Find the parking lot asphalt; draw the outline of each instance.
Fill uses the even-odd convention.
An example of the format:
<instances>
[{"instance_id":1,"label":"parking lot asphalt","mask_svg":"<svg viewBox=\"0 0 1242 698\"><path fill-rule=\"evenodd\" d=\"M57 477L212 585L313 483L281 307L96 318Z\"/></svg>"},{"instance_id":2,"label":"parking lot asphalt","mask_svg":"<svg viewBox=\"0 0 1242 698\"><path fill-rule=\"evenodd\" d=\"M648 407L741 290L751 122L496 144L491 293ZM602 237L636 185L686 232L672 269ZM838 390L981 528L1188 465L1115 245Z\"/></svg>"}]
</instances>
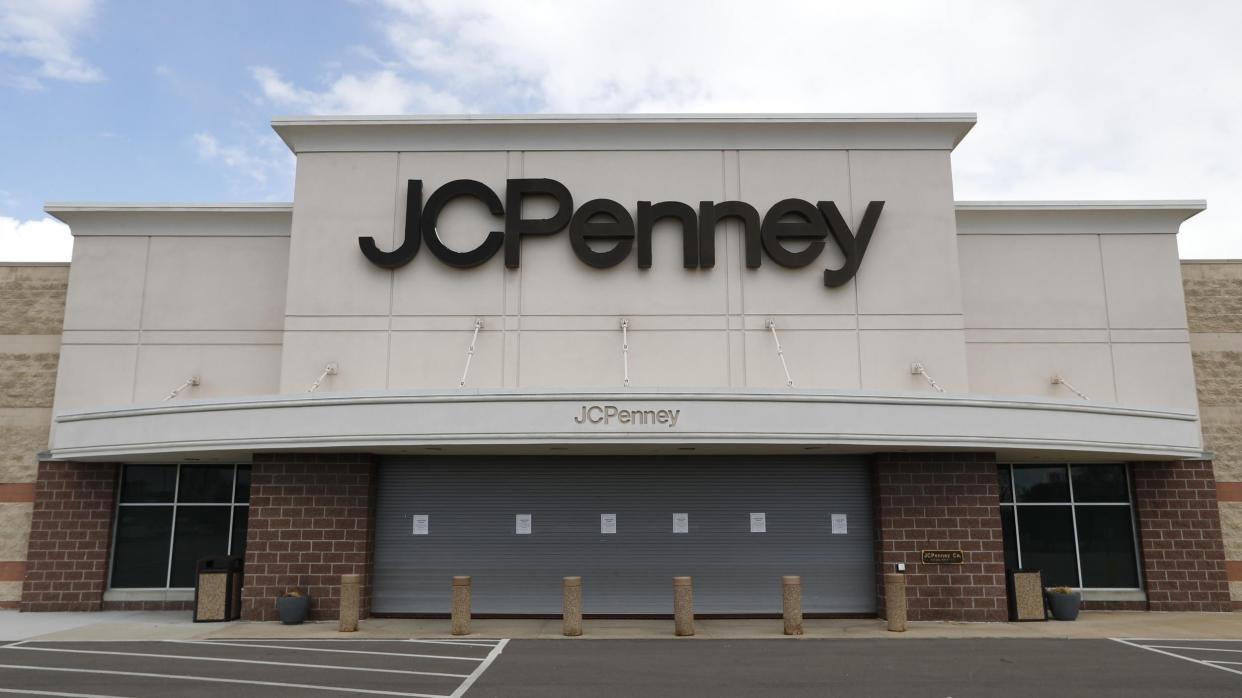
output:
<instances>
[{"instance_id":1,"label":"parking lot asphalt","mask_svg":"<svg viewBox=\"0 0 1242 698\"><path fill-rule=\"evenodd\" d=\"M1010 696L1103 697L1163 696L1242 697L1242 676L1110 640L927 640L915 641L872 640L740 641L602 641L594 643L511 642L503 658L471 689L470 698L513 698L560 696L622 697L779 696L783 698L838 696L885 696L953 698ZM1184 645L1242 648L1242 643L1199 642Z\"/></svg>"},{"instance_id":2,"label":"parking lot asphalt","mask_svg":"<svg viewBox=\"0 0 1242 698\"><path fill-rule=\"evenodd\" d=\"M1157 639L1097 640L1014 639L897 641L888 639L724 640L618 640L572 641L477 639L460 640L231 640L227 641L21 642L0 646L0 694L85 697L227 696L276 696L385 695L415 698L504 698L586 696L591 698L679 696L927 696L961 698L976 696L1242 696L1242 641Z\"/></svg>"}]
</instances>

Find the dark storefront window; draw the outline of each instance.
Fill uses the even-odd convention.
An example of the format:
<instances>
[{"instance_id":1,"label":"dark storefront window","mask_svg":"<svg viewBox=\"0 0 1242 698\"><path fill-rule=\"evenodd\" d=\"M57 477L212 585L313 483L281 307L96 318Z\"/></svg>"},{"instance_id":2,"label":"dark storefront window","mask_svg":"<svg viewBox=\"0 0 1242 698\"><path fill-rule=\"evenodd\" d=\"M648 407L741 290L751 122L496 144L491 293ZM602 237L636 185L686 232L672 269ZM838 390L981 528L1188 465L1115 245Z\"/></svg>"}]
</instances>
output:
<instances>
[{"instance_id":1,"label":"dark storefront window","mask_svg":"<svg viewBox=\"0 0 1242 698\"><path fill-rule=\"evenodd\" d=\"M125 465L122 470L116 522L111 579L112 588L181 588L193 586L195 562L200 558L230 554L244 556L249 498L250 465Z\"/></svg>"},{"instance_id":2,"label":"dark storefront window","mask_svg":"<svg viewBox=\"0 0 1242 698\"><path fill-rule=\"evenodd\" d=\"M1118 464L1004 465L998 467L999 489L1006 566L1039 569L1045 585L1111 589L1132 589L1140 587L1132 507L1127 466Z\"/></svg>"}]
</instances>

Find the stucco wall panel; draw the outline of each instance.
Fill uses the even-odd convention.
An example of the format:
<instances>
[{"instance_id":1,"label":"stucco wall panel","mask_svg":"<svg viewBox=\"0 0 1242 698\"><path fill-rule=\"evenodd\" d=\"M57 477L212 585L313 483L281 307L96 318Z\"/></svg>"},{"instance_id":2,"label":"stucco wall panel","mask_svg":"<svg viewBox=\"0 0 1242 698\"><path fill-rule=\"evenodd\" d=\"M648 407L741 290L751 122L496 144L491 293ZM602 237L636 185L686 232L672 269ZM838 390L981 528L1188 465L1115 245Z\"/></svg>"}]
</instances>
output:
<instances>
[{"instance_id":1,"label":"stucco wall panel","mask_svg":"<svg viewBox=\"0 0 1242 698\"><path fill-rule=\"evenodd\" d=\"M391 353L388 383L394 389L425 387L458 388L474 329L464 318L462 329L454 331L394 332L391 338ZM470 366L467 387L498 387L502 385L504 334L498 330L480 331Z\"/></svg>"},{"instance_id":2,"label":"stucco wall panel","mask_svg":"<svg viewBox=\"0 0 1242 698\"><path fill-rule=\"evenodd\" d=\"M859 389L858 368L859 355L857 333L853 331L795 331L781 330L779 336L786 362L795 386L837 389ZM746 373L748 387L765 388L785 387L785 376L772 334L768 331L752 330L745 333Z\"/></svg>"},{"instance_id":3,"label":"stucco wall panel","mask_svg":"<svg viewBox=\"0 0 1242 698\"><path fill-rule=\"evenodd\" d=\"M1111 329L1163 328L1181 329L1187 327L1187 317L1180 272L1175 235L1106 235L1100 237L1108 299L1108 311Z\"/></svg>"},{"instance_id":4,"label":"stucco wall panel","mask_svg":"<svg viewBox=\"0 0 1242 698\"><path fill-rule=\"evenodd\" d=\"M911 363L922 363L927 373L948 393L964 393L969 390L965 356L963 332L958 330L919 331L876 330L860 332L860 341L862 388L868 390L934 391L923 376L911 374Z\"/></svg>"},{"instance_id":5,"label":"stucco wall panel","mask_svg":"<svg viewBox=\"0 0 1242 698\"><path fill-rule=\"evenodd\" d=\"M65 313L64 330L135 330L140 328L149 238L138 237L79 236L74 240L73 257Z\"/></svg>"},{"instance_id":6,"label":"stucco wall panel","mask_svg":"<svg viewBox=\"0 0 1242 698\"><path fill-rule=\"evenodd\" d=\"M372 236L381 250L393 250L398 200L404 201L404 187L397 182L397 153L317 153L299 155L295 183L295 200L289 258L288 315L386 315L390 312L392 273L370 263L359 250L358 237Z\"/></svg>"},{"instance_id":7,"label":"stucco wall panel","mask_svg":"<svg viewBox=\"0 0 1242 698\"><path fill-rule=\"evenodd\" d=\"M281 368L281 347L277 345L144 345L139 348L139 355L135 385L135 403L149 403L161 401L174 389L194 376L200 378L200 385L187 387L178 395L178 399L197 399L201 398L273 394L279 391L278 379Z\"/></svg>"},{"instance_id":8,"label":"stucco wall panel","mask_svg":"<svg viewBox=\"0 0 1242 698\"><path fill-rule=\"evenodd\" d=\"M291 395L304 394L329 363L337 363L340 373L325 378L319 390L324 393L345 390L381 390L387 388L387 371L389 351L389 336L388 332L302 331L286 333L282 351L280 393Z\"/></svg>"},{"instance_id":9,"label":"stucco wall panel","mask_svg":"<svg viewBox=\"0 0 1242 698\"><path fill-rule=\"evenodd\" d=\"M1155 343L1133 344L1114 343L1112 348L1117 387L1117 401L1127 405L1196 410L1198 404L1189 344L1165 344Z\"/></svg>"},{"instance_id":10,"label":"stucco wall panel","mask_svg":"<svg viewBox=\"0 0 1242 698\"><path fill-rule=\"evenodd\" d=\"M944 151L852 151L850 155L851 195L854 218L850 223L855 229L869 201L883 199L886 203L857 278L859 312L866 314L960 314L962 310L961 290L949 152Z\"/></svg>"},{"instance_id":11,"label":"stucco wall panel","mask_svg":"<svg viewBox=\"0 0 1242 698\"><path fill-rule=\"evenodd\" d=\"M151 239L150 264L144 297L142 326L144 330L283 330L289 237L243 237L209 238L162 237Z\"/></svg>"},{"instance_id":12,"label":"stucco wall panel","mask_svg":"<svg viewBox=\"0 0 1242 698\"><path fill-rule=\"evenodd\" d=\"M1097 237L1085 235L972 235L958 236L963 280L963 300L968 328L1107 328L1107 310Z\"/></svg>"},{"instance_id":13,"label":"stucco wall panel","mask_svg":"<svg viewBox=\"0 0 1242 698\"><path fill-rule=\"evenodd\" d=\"M136 345L66 345L62 347L56 385L55 406L57 411L90 406L127 404L133 401L134 377L138 349Z\"/></svg>"},{"instance_id":14,"label":"stucco wall panel","mask_svg":"<svg viewBox=\"0 0 1242 698\"><path fill-rule=\"evenodd\" d=\"M1111 403L1116 401L1112 371L1112 356L1109 346L1104 343L967 343L967 356L970 373L970 392L984 395L1023 394L1055 399L1072 399L1076 397L1065 386L1052 384L1052 376L1060 375L1094 401Z\"/></svg>"}]
</instances>

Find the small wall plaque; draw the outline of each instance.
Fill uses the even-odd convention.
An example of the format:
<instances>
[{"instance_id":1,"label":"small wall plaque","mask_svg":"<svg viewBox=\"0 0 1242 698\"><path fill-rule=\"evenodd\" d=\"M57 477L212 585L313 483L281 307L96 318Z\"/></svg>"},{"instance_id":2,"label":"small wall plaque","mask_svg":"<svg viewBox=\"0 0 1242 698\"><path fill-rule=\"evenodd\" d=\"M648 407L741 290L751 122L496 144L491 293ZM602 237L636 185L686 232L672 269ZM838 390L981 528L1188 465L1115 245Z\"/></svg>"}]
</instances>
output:
<instances>
[{"instance_id":1,"label":"small wall plaque","mask_svg":"<svg viewBox=\"0 0 1242 698\"><path fill-rule=\"evenodd\" d=\"M960 564L964 563L964 553L960 550L921 550L921 560L925 564Z\"/></svg>"}]
</instances>

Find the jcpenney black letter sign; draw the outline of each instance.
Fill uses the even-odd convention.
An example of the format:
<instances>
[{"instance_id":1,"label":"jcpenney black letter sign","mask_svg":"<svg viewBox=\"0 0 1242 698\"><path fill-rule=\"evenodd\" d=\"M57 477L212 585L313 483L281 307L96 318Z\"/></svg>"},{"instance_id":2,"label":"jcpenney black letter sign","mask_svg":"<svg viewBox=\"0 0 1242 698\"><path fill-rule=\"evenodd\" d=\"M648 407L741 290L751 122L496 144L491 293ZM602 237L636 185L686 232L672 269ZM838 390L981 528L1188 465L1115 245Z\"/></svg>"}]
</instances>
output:
<instances>
[{"instance_id":1,"label":"jcpenney black letter sign","mask_svg":"<svg viewBox=\"0 0 1242 698\"><path fill-rule=\"evenodd\" d=\"M359 238L360 249L372 263L391 270L411 262L423 241L437 258L452 267L467 268L485 263L503 247L506 267L517 268L520 263L521 240L524 236L556 234L569 225L571 247L582 262L597 268L609 268L623 262L637 242L637 267L651 268L651 237L655 222L668 218L681 223L684 268L713 268L715 259L715 232L720 221L730 218L739 220L744 230L746 267L759 268L764 254L783 267L798 268L811 264L823 251L829 233L846 259L840 268L824 270L824 284L830 288L843 285L856 275L885 202L870 201L855 234L833 201L812 202L793 198L779 201L762 218L754 207L741 201L700 202L697 212L686 203L638 201L636 217L618 202L608 199L591 199L575 211L571 194L564 185L552 179L509 179L504 203L492 189L475 180L454 180L440 187L423 204L421 180L408 180L405 237L398 248L389 252L380 251L372 237ZM443 207L458 197L472 197L487 207L495 217L504 217L504 231L491 231L481 244L468 252L450 249L438 236L436 224ZM555 214L547 218L522 218L522 200L532 196L550 197L558 204ZM805 248L795 252L784 246L784 240L805 242ZM604 252L590 247L589 242L612 243Z\"/></svg>"}]
</instances>

